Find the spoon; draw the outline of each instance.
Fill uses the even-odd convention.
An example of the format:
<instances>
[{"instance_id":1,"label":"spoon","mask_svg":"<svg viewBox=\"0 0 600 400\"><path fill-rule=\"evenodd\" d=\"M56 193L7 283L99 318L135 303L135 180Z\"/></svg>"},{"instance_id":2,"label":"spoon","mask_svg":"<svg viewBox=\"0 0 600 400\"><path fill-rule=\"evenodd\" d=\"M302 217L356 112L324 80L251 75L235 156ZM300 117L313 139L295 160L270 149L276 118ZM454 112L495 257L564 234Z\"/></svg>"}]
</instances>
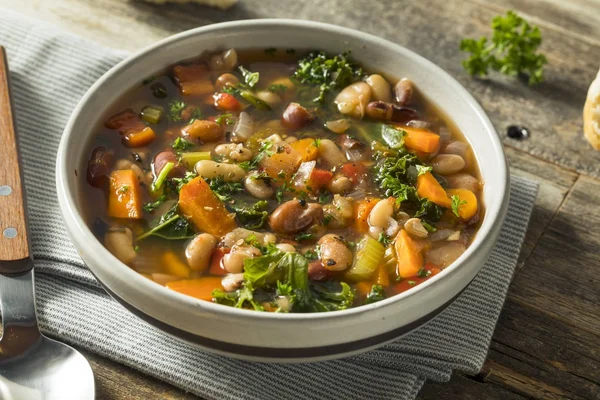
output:
<instances>
[{"instance_id":1,"label":"spoon","mask_svg":"<svg viewBox=\"0 0 600 400\"><path fill-rule=\"evenodd\" d=\"M34 279L33 262L29 247L29 234L26 221L26 208L17 147L17 140L13 123L8 84L8 68L4 49L0 46L0 306L2 313L2 335L0 339L0 400L90 400L95 398L94 376L90 365L80 353L71 347L46 337L40 333L36 317L33 284Z\"/></svg>"}]
</instances>

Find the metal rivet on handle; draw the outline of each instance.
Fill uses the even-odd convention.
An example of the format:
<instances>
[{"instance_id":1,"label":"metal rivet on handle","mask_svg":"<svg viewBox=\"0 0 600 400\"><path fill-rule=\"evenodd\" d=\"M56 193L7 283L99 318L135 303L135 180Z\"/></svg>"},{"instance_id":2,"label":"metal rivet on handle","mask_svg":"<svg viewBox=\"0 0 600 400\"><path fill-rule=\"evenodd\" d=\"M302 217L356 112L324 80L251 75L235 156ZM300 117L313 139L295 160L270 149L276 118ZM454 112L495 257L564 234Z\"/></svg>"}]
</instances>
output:
<instances>
[{"instance_id":1,"label":"metal rivet on handle","mask_svg":"<svg viewBox=\"0 0 600 400\"><path fill-rule=\"evenodd\" d=\"M3 233L6 238L11 239L17 236L17 231L15 228L11 227L8 227L10 228L6 228Z\"/></svg>"},{"instance_id":2,"label":"metal rivet on handle","mask_svg":"<svg viewBox=\"0 0 600 400\"><path fill-rule=\"evenodd\" d=\"M0 196L7 196L11 194L12 193L12 189L10 186L4 185L2 186L0 186Z\"/></svg>"}]
</instances>

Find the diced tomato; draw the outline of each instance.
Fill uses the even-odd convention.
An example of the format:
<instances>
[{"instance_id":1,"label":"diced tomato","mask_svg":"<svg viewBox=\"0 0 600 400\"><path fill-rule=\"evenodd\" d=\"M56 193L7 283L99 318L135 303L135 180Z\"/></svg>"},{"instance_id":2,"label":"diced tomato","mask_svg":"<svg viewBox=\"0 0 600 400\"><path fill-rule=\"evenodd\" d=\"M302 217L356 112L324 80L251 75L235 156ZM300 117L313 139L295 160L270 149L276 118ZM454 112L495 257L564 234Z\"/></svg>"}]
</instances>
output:
<instances>
[{"instance_id":1,"label":"diced tomato","mask_svg":"<svg viewBox=\"0 0 600 400\"><path fill-rule=\"evenodd\" d=\"M331 180L333 176L333 173L327 170L316 168L314 168L311 174L310 179L310 186L314 189L318 189L326 186Z\"/></svg>"},{"instance_id":2,"label":"diced tomato","mask_svg":"<svg viewBox=\"0 0 600 400\"><path fill-rule=\"evenodd\" d=\"M237 111L241 109L241 105L237 99L232 95L228 93L217 93L213 95L214 101L214 107L220 110L227 111Z\"/></svg>"},{"instance_id":3,"label":"diced tomato","mask_svg":"<svg viewBox=\"0 0 600 400\"><path fill-rule=\"evenodd\" d=\"M353 184L356 184L360 179L366 175L367 169L365 165L359 162L355 162L351 163L344 164L341 168L341 172L352 181Z\"/></svg>"},{"instance_id":4,"label":"diced tomato","mask_svg":"<svg viewBox=\"0 0 600 400\"><path fill-rule=\"evenodd\" d=\"M226 275L227 271L223 267L221 262L225 254L230 253L228 248L217 247L213 252L211 259L211 265L210 263L209 273L213 275Z\"/></svg>"},{"instance_id":5,"label":"diced tomato","mask_svg":"<svg viewBox=\"0 0 600 400\"><path fill-rule=\"evenodd\" d=\"M441 272L441 269L431 263L426 263L423 268L425 270L429 272L427 277L420 277L416 275L412 277L404 279L392 287L394 294L402 293L427 280Z\"/></svg>"}]
</instances>

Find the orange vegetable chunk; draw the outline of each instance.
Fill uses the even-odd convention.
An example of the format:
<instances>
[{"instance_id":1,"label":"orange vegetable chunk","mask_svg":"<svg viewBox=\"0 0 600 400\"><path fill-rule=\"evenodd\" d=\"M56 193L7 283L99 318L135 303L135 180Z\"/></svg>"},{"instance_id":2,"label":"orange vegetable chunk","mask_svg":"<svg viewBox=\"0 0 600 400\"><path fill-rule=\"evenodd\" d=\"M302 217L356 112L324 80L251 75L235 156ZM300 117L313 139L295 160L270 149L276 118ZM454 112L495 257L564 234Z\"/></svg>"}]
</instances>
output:
<instances>
[{"instance_id":1,"label":"orange vegetable chunk","mask_svg":"<svg viewBox=\"0 0 600 400\"><path fill-rule=\"evenodd\" d=\"M444 189L430 172L420 175L417 179L417 193L421 198L426 198L434 203L447 208L451 207L451 201Z\"/></svg>"},{"instance_id":2,"label":"orange vegetable chunk","mask_svg":"<svg viewBox=\"0 0 600 400\"><path fill-rule=\"evenodd\" d=\"M364 281L363 281L356 283L355 287L358 293L364 297L367 297L370 292L372 287L372 283Z\"/></svg>"},{"instance_id":3,"label":"orange vegetable chunk","mask_svg":"<svg viewBox=\"0 0 600 400\"><path fill-rule=\"evenodd\" d=\"M375 284L382 285L385 289L385 287L389 286L390 282L389 278L389 274L385 265L384 264L380 264L377 269L375 275Z\"/></svg>"},{"instance_id":4,"label":"orange vegetable chunk","mask_svg":"<svg viewBox=\"0 0 600 400\"><path fill-rule=\"evenodd\" d=\"M202 177L197 177L184 185L180 191L179 206L184 215L198 230L218 236L222 236L237 227L234 216L234 214L229 213L221 201L215 195Z\"/></svg>"},{"instance_id":5,"label":"orange vegetable chunk","mask_svg":"<svg viewBox=\"0 0 600 400\"><path fill-rule=\"evenodd\" d=\"M140 184L138 179L133 170L114 170L110 176L110 186L108 204L108 216L115 218L138 219L142 218L142 204Z\"/></svg>"},{"instance_id":6,"label":"orange vegetable chunk","mask_svg":"<svg viewBox=\"0 0 600 400\"><path fill-rule=\"evenodd\" d=\"M174 67L174 75L182 94L186 96L197 96L212 95L215 91L214 86L211 81L209 71L207 66L202 64L197 64L193 65L178 65Z\"/></svg>"},{"instance_id":7,"label":"orange vegetable chunk","mask_svg":"<svg viewBox=\"0 0 600 400\"><path fill-rule=\"evenodd\" d=\"M405 278L412 277L418 274L419 270L423 267L424 259L420 248L404 229L402 229L396 238L395 247L398 259L398 277Z\"/></svg>"},{"instance_id":8,"label":"orange vegetable chunk","mask_svg":"<svg viewBox=\"0 0 600 400\"><path fill-rule=\"evenodd\" d=\"M405 126L398 127L405 131L404 145L410 149L427 153L431 153L438 149L440 139L439 135L426 129L423 129Z\"/></svg>"},{"instance_id":9,"label":"orange vegetable chunk","mask_svg":"<svg viewBox=\"0 0 600 400\"><path fill-rule=\"evenodd\" d=\"M321 188L326 186L331 180L333 176L333 172L324 169L314 168L311 174L310 179L310 185L313 190L317 190Z\"/></svg>"},{"instance_id":10,"label":"orange vegetable chunk","mask_svg":"<svg viewBox=\"0 0 600 400\"><path fill-rule=\"evenodd\" d=\"M191 272L190 268L180 260L178 256L172 251L169 251L162 254L161 259L165 271L167 275L175 276L181 278L188 278Z\"/></svg>"},{"instance_id":11,"label":"orange vegetable chunk","mask_svg":"<svg viewBox=\"0 0 600 400\"><path fill-rule=\"evenodd\" d=\"M359 233L363 234L368 233L369 229L368 221L368 217L370 213L373 208L380 200L375 198L365 198L367 199L360 200L354 203L355 227Z\"/></svg>"},{"instance_id":12,"label":"orange vegetable chunk","mask_svg":"<svg viewBox=\"0 0 600 400\"><path fill-rule=\"evenodd\" d=\"M449 196L458 196L460 203L458 207L458 211L459 217L463 220L468 220L472 218L477 212L478 208L478 203L476 195L471 191L467 189L449 189L447 192Z\"/></svg>"},{"instance_id":13,"label":"orange vegetable chunk","mask_svg":"<svg viewBox=\"0 0 600 400\"><path fill-rule=\"evenodd\" d=\"M136 148L143 147L151 143L157 137L153 129L149 127L145 127L145 128L139 131L132 131L124 135L121 140L124 145L131 148Z\"/></svg>"},{"instance_id":14,"label":"orange vegetable chunk","mask_svg":"<svg viewBox=\"0 0 600 400\"><path fill-rule=\"evenodd\" d=\"M289 179L296 171L302 162L302 158L300 154L290 146L285 146L282 152L276 152L270 156L262 159L259 165L264 169L267 175L274 179ZM281 172L285 176L283 177L279 176ZM274 145L275 149L278 146Z\"/></svg>"},{"instance_id":15,"label":"orange vegetable chunk","mask_svg":"<svg viewBox=\"0 0 600 400\"><path fill-rule=\"evenodd\" d=\"M312 161L316 160L318 156L318 149L315 140L311 138L304 138L306 139L301 139L291 143L290 146L299 153L302 158L302 162Z\"/></svg>"},{"instance_id":16,"label":"orange vegetable chunk","mask_svg":"<svg viewBox=\"0 0 600 400\"><path fill-rule=\"evenodd\" d=\"M183 294L197 298L201 300L210 301L212 300L212 291L215 289L223 289L220 277L203 277L195 279L190 279L168 282L165 286L170 289Z\"/></svg>"}]
</instances>

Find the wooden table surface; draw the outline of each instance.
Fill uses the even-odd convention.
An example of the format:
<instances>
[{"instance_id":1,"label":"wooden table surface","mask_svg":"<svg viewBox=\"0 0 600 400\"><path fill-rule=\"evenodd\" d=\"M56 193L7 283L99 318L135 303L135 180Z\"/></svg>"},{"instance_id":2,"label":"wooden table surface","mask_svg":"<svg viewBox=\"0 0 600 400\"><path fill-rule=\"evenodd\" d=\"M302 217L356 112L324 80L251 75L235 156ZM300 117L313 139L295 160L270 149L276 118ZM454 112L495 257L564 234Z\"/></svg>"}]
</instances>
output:
<instances>
[{"instance_id":1,"label":"wooden table surface","mask_svg":"<svg viewBox=\"0 0 600 400\"><path fill-rule=\"evenodd\" d=\"M0 0L0 5L45 20L110 47L135 50L176 32L219 21L266 17L302 18L338 24L381 36L414 50L442 67L462 83L482 104L503 138L512 173L538 180L541 185L517 271L496 329L486 363L479 374L472 376L455 373L450 383L427 383L419 395L419 399L600 399L600 155L583 140L581 114L588 86L600 66L600 0L404 0L392 1L326 0L295 1L289 0L243 0L232 10L225 12L198 6L157 6L123 0ZM466 74L459 63L464 56L457 49L460 38L490 34L490 18L511 8L541 27L543 38L542 49L548 59L545 83L532 88L512 79L496 75L487 80L476 80ZM193 399L197 397L96 355L86 353L96 374L98 399ZM523 124L533 132L529 140L517 141L507 138L504 132L509 124Z\"/></svg>"}]
</instances>

